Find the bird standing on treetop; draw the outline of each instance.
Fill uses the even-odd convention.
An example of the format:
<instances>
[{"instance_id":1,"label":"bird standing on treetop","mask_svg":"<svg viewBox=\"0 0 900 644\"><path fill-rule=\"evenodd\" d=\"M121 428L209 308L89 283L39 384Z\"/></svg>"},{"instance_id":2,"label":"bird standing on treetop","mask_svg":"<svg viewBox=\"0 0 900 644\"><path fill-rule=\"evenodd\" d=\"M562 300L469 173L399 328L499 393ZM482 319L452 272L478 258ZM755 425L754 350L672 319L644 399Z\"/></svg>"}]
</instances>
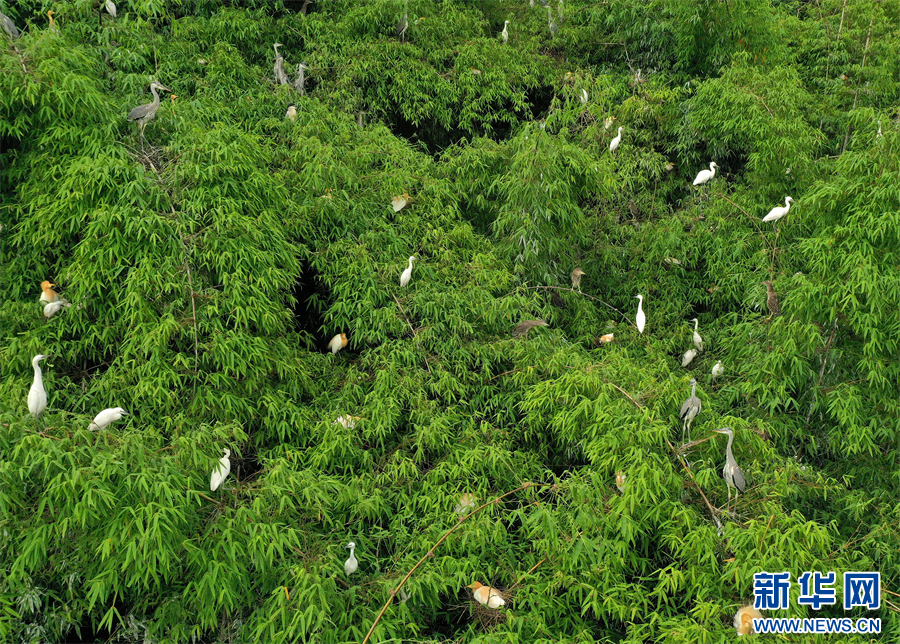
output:
<instances>
[{"instance_id":1,"label":"bird standing on treetop","mask_svg":"<svg viewBox=\"0 0 900 644\"><path fill-rule=\"evenodd\" d=\"M2 13L0 13L0 29L12 40L19 38L20 34L14 23L9 17Z\"/></svg>"},{"instance_id":2,"label":"bird standing on treetop","mask_svg":"<svg viewBox=\"0 0 900 644\"><path fill-rule=\"evenodd\" d=\"M345 574L349 576L355 572L358 568L358 561L355 555L355 550L356 544L351 541L345 548L350 548L350 554L349 558L345 561L344 566Z\"/></svg>"},{"instance_id":3,"label":"bird standing on treetop","mask_svg":"<svg viewBox=\"0 0 900 644\"><path fill-rule=\"evenodd\" d=\"M697 318L694 318L690 320L695 322L695 326L693 332L693 338L692 336L693 343L699 353L703 351L703 340L698 331L698 326L699 322Z\"/></svg>"},{"instance_id":4,"label":"bird standing on treetop","mask_svg":"<svg viewBox=\"0 0 900 644\"><path fill-rule=\"evenodd\" d=\"M508 42L508 30L507 28L510 21L509 20L505 20L504 25L504 27L501 33L501 38L504 44Z\"/></svg>"},{"instance_id":5,"label":"bird standing on treetop","mask_svg":"<svg viewBox=\"0 0 900 644\"><path fill-rule=\"evenodd\" d=\"M696 395L697 382L694 378L690 382L692 389L691 395L683 404L678 415L683 422L683 428L682 443L684 443L685 431L687 431L688 442L690 442L690 436L689 431L691 422L700 412L702 408L702 402Z\"/></svg>"},{"instance_id":6,"label":"bird standing on treetop","mask_svg":"<svg viewBox=\"0 0 900 644\"><path fill-rule=\"evenodd\" d=\"M105 0L104 7L107 12L114 18L118 17L117 16L117 9L115 5L112 0Z\"/></svg>"},{"instance_id":7,"label":"bird standing on treetop","mask_svg":"<svg viewBox=\"0 0 900 644\"><path fill-rule=\"evenodd\" d=\"M276 84L285 85L289 83L288 78L283 69L284 57L278 53L278 47L283 46L282 44L276 42L273 46L275 52L274 75Z\"/></svg>"},{"instance_id":8,"label":"bird standing on treetop","mask_svg":"<svg viewBox=\"0 0 900 644\"><path fill-rule=\"evenodd\" d=\"M333 355L337 354L340 350L347 346L348 342L347 334L342 333L341 334L334 336L329 343L329 347Z\"/></svg>"},{"instance_id":9,"label":"bird standing on treetop","mask_svg":"<svg viewBox=\"0 0 900 644\"><path fill-rule=\"evenodd\" d=\"M212 472L210 480L210 490L214 492L221 486L231 471L230 457L230 450L226 448L223 448L224 456L218 460L219 462Z\"/></svg>"},{"instance_id":10,"label":"bird standing on treetop","mask_svg":"<svg viewBox=\"0 0 900 644\"><path fill-rule=\"evenodd\" d=\"M763 619L764 615L751 604L739 609L735 615L733 623L738 636L748 635L756 632L753 627L753 619Z\"/></svg>"},{"instance_id":11,"label":"bird standing on treetop","mask_svg":"<svg viewBox=\"0 0 900 644\"><path fill-rule=\"evenodd\" d=\"M771 281L767 280L761 283L766 286L767 292L767 304L770 314L769 319L780 316L781 314L781 307L778 298Z\"/></svg>"},{"instance_id":12,"label":"bird standing on treetop","mask_svg":"<svg viewBox=\"0 0 900 644\"><path fill-rule=\"evenodd\" d=\"M100 430L105 428L109 425L125 416L129 415L122 407L105 409L96 415L88 429L92 431Z\"/></svg>"},{"instance_id":13,"label":"bird standing on treetop","mask_svg":"<svg viewBox=\"0 0 900 644\"><path fill-rule=\"evenodd\" d=\"M702 185L714 178L716 168L719 168L715 162L710 162L710 170L703 170L698 173L693 183L694 186Z\"/></svg>"},{"instance_id":14,"label":"bird standing on treetop","mask_svg":"<svg viewBox=\"0 0 900 644\"><path fill-rule=\"evenodd\" d=\"M409 256L409 264L407 268L402 272L400 279L400 285L403 289L407 287L411 279L413 267L413 261L417 258L413 256Z\"/></svg>"},{"instance_id":15,"label":"bird standing on treetop","mask_svg":"<svg viewBox=\"0 0 900 644\"><path fill-rule=\"evenodd\" d=\"M527 336L528 332L533 328L541 326L547 327L549 325L542 320L527 320L517 324L512 333L513 337Z\"/></svg>"},{"instance_id":16,"label":"bird standing on treetop","mask_svg":"<svg viewBox=\"0 0 900 644\"><path fill-rule=\"evenodd\" d=\"M790 204L795 202L789 195L785 199L785 207L774 207L769 212L762 220L764 222L776 222L788 213L790 209Z\"/></svg>"},{"instance_id":17,"label":"bird standing on treetop","mask_svg":"<svg viewBox=\"0 0 900 644\"><path fill-rule=\"evenodd\" d=\"M51 288L56 285L45 279L41 284L42 295L39 297L39 301L46 304L47 303L57 302L60 298L59 294Z\"/></svg>"},{"instance_id":18,"label":"bird standing on treetop","mask_svg":"<svg viewBox=\"0 0 900 644\"><path fill-rule=\"evenodd\" d=\"M39 354L32 359L32 364L34 371L34 376L33 383L28 393L27 402L29 411L37 421L47 406L47 394L44 387L42 371L39 362L51 356Z\"/></svg>"},{"instance_id":19,"label":"bird standing on treetop","mask_svg":"<svg viewBox=\"0 0 900 644\"><path fill-rule=\"evenodd\" d=\"M642 295L638 294L635 299L639 299L639 303L637 312L636 317L636 324L640 334L642 334L644 330L646 321L646 317L642 308L642 302L643 298Z\"/></svg>"},{"instance_id":20,"label":"bird standing on treetop","mask_svg":"<svg viewBox=\"0 0 900 644\"><path fill-rule=\"evenodd\" d=\"M711 373L713 380L721 376L724 372L724 368L720 359L713 367Z\"/></svg>"},{"instance_id":21,"label":"bird standing on treetop","mask_svg":"<svg viewBox=\"0 0 900 644\"><path fill-rule=\"evenodd\" d=\"M612 139L609 146L610 153L614 153L621 143L623 129L625 128L620 126L618 129L618 135Z\"/></svg>"},{"instance_id":22,"label":"bird standing on treetop","mask_svg":"<svg viewBox=\"0 0 900 644\"><path fill-rule=\"evenodd\" d=\"M681 364L682 367L687 367L693 360L696 356L698 352L696 349L689 349L684 353Z\"/></svg>"},{"instance_id":23,"label":"bird standing on treetop","mask_svg":"<svg viewBox=\"0 0 900 644\"><path fill-rule=\"evenodd\" d=\"M743 493L745 489L745 480L744 475L741 469L737 464L732 451L732 446L734 438L733 430L729 427L718 429L713 431L728 436L726 451L726 462L723 471L723 476L726 481L728 492L728 503L730 503L731 487L735 488L735 509L736 511L737 496L738 492Z\"/></svg>"},{"instance_id":24,"label":"bird standing on treetop","mask_svg":"<svg viewBox=\"0 0 900 644\"><path fill-rule=\"evenodd\" d=\"M571 279L572 287L580 290L580 285L582 277L586 274L579 266L572 271L571 275Z\"/></svg>"},{"instance_id":25,"label":"bird standing on treetop","mask_svg":"<svg viewBox=\"0 0 900 644\"><path fill-rule=\"evenodd\" d=\"M155 117L160 105L160 100L156 90L158 89L169 92L172 91L154 80L149 87L154 99L152 103L146 104L133 108L127 116L127 120L137 122L142 140L144 129L149 122Z\"/></svg>"},{"instance_id":26,"label":"bird standing on treetop","mask_svg":"<svg viewBox=\"0 0 900 644\"><path fill-rule=\"evenodd\" d=\"M295 104L291 103L288 108L286 114L286 118L294 122L296 119L297 114L297 110Z\"/></svg>"},{"instance_id":27,"label":"bird standing on treetop","mask_svg":"<svg viewBox=\"0 0 900 644\"><path fill-rule=\"evenodd\" d=\"M466 587L473 590L474 599L481 604L487 606L488 608L495 609L505 605L505 601L499 592L494 588L484 585L477 581Z\"/></svg>"}]
</instances>

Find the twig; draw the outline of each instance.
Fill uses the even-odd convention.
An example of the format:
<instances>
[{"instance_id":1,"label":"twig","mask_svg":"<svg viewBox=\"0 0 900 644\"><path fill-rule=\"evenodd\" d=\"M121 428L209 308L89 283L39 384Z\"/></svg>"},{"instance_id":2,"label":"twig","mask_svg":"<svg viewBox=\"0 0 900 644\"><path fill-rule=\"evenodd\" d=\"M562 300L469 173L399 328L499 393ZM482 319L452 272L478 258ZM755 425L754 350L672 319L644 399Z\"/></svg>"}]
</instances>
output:
<instances>
[{"instance_id":1,"label":"twig","mask_svg":"<svg viewBox=\"0 0 900 644\"><path fill-rule=\"evenodd\" d=\"M860 77L865 67L867 55L874 18L874 17L870 19L863 57L860 69ZM856 110L859 92L859 82L861 82L861 77L856 84L856 89L854 93L854 100L852 110ZM850 124L848 126L842 147L841 154L843 154L849 141L850 129Z\"/></svg>"},{"instance_id":2,"label":"twig","mask_svg":"<svg viewBox=\"0 0 900 644\"><path fill-rule=\"evenodd\" d=\"M620 387L614 383L608 380L602 376L599 377L605 381L605 382L611 385L624 395L638 408L642 410L644 409L639 403L624 390Z\"/></svg>"},{"instance_id":3,"label":"twig","mask_svg":"<svg viewBox=\"0 0 900 644\"><path fill-rule=\"evenodd\" d=\"M701 495L709 510L714 520L716 520L716 510L709 501L702 489L696 481L690 469L679 451L666 439L666 441L671 451L675 453L683 467L687 472L692 481ZM708 438L697 442L702 442L708 440Z\"/></svg>"},{"instance_id":4,"label":"twig","mask_svg":"<svg viewBox=\"0 0 900 644\"><path fill-rule=\"evenodd\" d=\"M532 290L541 289L566 291L573 292L598 302L618 313L625 320L634 326L634 325L622 312L598 298L589 295L571 288L548 286L523 287L522 288L528 290Z\"/></svg>"},{"instance_id":5,"label":"twig","mask_svg":"<svg viewBox=\"0 0 900 644\"><path fill-rule=\"evenodd\" d=\"M410 323L409 318L401 304L396 295L392 295L400 310L412 333L414 339L417 339L417 334L415 330ZM431 374L434 375L430 367L427 354L425 356L425 362L426 366ZM424 347L423 349L419 343L419 347L422 348L424 354Z\"/></svg>"},{"instance_id":6,"label":"twig","mask_svg":"<svg viewBox=\"0 0 900 644\"><path fill-rule=\"evenodd\" d=\"M536 564L523 575L521 579L508 589L507 588L507 592L512 590L516 588L526 577L536 570L539 566L548 561L548 557L545 557Z\"/></svg>"},{"instance_id":7,"label":"twig","mask_svg":"<svg viewBox=\"0 0 900 644\"><path fill-rule=\"evenodd\" d=\"M197 323L197 315L194 288L193 290L192 276L189 257L184 239L180 237L180 242L185 256L186 264L186 271L189 283L191 303L192 307L192 318L194 334L195 370L195 377L199 372L199 361L198 338L199 333ZM170 204L171 211L178 221L176 212L173 205ZM196 377L194 381L196 388Z\"/></svg>"},{"instance_id":8,"label":"twig","mask_svg":"<svg viewBox=\"0 0 900 644\"><path fill-rule=\"evenodd\" d=\"M836 332L838 327L838 319L835 318L831 334L825 348L825 354L818 378L814 395L815 396L819 390L826 366L829 352ZM805 421L808 426L810 420L813 407L811 403L811 405Z\"/></svg>"},{"instance_id":9,"label":"twig","mask_svg":"<svg viewBox=\"0 0 900 644\"><path fill-rule=\"evenodd\" d=\"M780 227L776 227L776 236L773 247L772 252L772 258L770 266L769 279L772 280L773 278L774 264L775 258L777 251L777 246L778 238L780 234Z\"/></svg>"},{"instance_id":10,"label":"twig","mask_svg":"<svg viewBox=\"0 0 900 644\"><path fill-rule=\"evenodd\" d=\"M532 487L541 487L549 484L526 483L521 486L494 499L482 505L463 517L460 517L457 524L444 533L441 537L415 565L400 582L397 587L391 590L389 598L381 609L361 644L366 644L370 639L377 625L396 595L406 582L425 560L432 556L439 545L467 520L483 509L498 502L502 499L513 494Z\"/></svg>"}]
</instances>

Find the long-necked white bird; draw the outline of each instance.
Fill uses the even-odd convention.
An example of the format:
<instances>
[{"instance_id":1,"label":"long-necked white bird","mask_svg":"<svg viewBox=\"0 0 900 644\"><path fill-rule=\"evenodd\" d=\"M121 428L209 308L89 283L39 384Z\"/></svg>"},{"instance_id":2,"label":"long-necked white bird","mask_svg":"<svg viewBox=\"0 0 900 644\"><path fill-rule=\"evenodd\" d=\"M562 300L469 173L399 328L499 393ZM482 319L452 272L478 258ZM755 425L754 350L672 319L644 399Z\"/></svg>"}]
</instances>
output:
<instances>
[{"instance_id":1,"label":"long-necked white bird","mask_svg":"<svg viewBox=\"0 0 900 644\"><path fill-rule=\"evenodd\" d=\"M473 590L473 595L475 600L489 608L496 609L505 605L505 601L499 592L494 588L484 585L477 581L475 581L467 587Z\"/></svg>"},{"instance_id":2,"label":"long-necked white bird","mask_svg":"<svg viewBox=\"0 0 900 644\"><path fill-rule=\"evenodd\" d=\"M589 101L589 94L587 90L583 88L581 91L582 91L582 95L581 99L582 105L587 105Z\"/></svg>"},{"instance_id":3,"label":"long-necked white bird","mask_svg":"<svg viewBox=\"0 0 900 644\"><path fill-rule=\"evenodd\" d=\"M710 162L710 170L703 170L698 173L693 183L694 186L702 185L708 182L713 179L716 173L717 164L714 162Z\"/></svg>"},{"instance_id":4,"label":"long-necked white bird","mask_svg":"<svg viewBox=\"0 0 900 644\"><path fill-rule=\"evenodd\" d=\"M349 576L358 570L358 561L355 555L355 550L356 544L351 541L345 548L350 548L350 554L349 558L345 561L344 566L345 574Z\"/></svg>"},{"instance_id":5,"label":"long-necked white bird","mask_svg":"<svg viewBox=\"0 0 900 644\"><path fill-rule=\"evenodd\" d=\"M614 153L619 146L621 142L622 137L622 133L625 127L619 127L617 136L612 139L609 146L610 153Z\"/></svg>"},{"instance_id":6,"label":"long-necked white bird","mask_svg":"<svg viewBox=\"0 0 900 644\"><path fill-rule=\"evenodd\" d=\"M88 429L92 431L100 430L105 428L112 423L119 420L124 416L130 415L123 408L118 407L116 408L109 408L105 409L96 415Z\"/></svg>"},{"instance_id":7,"label":"long-necked white bird","mask_svg":"<svg viewBox=\"0 0 900 644\"><path fill-rule=\"evenodd\" d=\"M400 286L403 288L407 287L411 279L413 268L413 261L418 258L411 256L409 258L409 266L402 272L400 280Z\"/></svg>"},{"instance_id":8,"label":"long-necked white bird","mask_svg":"<svg viewBox=\"0 0 900 644\"><path fill-rule=\"evenodd\" d=\"M697 318L690 320L695 322L693 333L692 341L698 352L703 352L703 340L698 331L698 326L699 322Z\"/></svg>"},{"instance_id":9,"label":"long-necked white bird","mask_svg":"<svg viewBox=\"0 0 900 644\"><path fill-rule=\"evenodd\" d=\"M712 379L714 380L724 374L724 368L720 359L713 367L711 371Z\"/></svg>"},{"instance_id":10,"label":"long-necked white bird","mask_svg":"<svg viewBox=\"0 0 900 644\"><path fill-rule=\"evenodd\" d=\"M214 492L221 486L231 471L230 454L230 450L226 448L223 448L224 456L218 460L219 462L212 472L210 480L210 490Z\"/></svg>"},{"instance_id":11,"label":"long-necked white bird","mask_svg":"<svg viewBox=\"0 0 900 644\"><path fill-rule=\"evenodd\" d=\"M505 20L504 25L504 27L501 33L501 38L504 44L508 42L508 30L507 28L510 21L509 20Z\"/></svg>"},{"instance_id":12,"label":"long-necked white bird","mask_svg":"<svg viewBox=\"0 0 900 644\"><path fill-rule=\"evenodd\" d=\"M761 220L764 222L776 222L783 217L789 212L791 203L795 203L791 196L787 196L785 199L785 206L772 208L766 216Z\"/></svg>"},{"instance_id":13,"label":"long-necked white bird","mask_svg":"<svg viewBox=\"0 0 900 644\"><path fill-rule=\"evenodd\" d=\"M115 18L117 17L117 9L115 4L110 0L105 0L104 7L108 14Z\"/></svg>"},{"instance_id":14,"label":"long-necked white bird","mask_svg":"<svg viewBox=\"0 0 900 644\"><path fill-rule=\"evenodd\" d=\"M642 334L644 330L646 321L646 317L642 308L642 303L643 297L639 293L635 298L639 299L639 303L637 312L636 317L636 324L640 334Z\"/></svg>"},{"instance_id":15,"label":"long-necked white bird","mask_svg":"<svg viewBox=\"0 0 900 644\"><path fill-rule=\"evenodd\" d=\"M32 364L34 371L34 376L33 383L29 391L27 399L28 407L29 411L37 421L47 406L47 394L43 382L43 375L39 362L51 356L47 355L39 354L32 359Z\"/></svg>"},{"instance_id":16,"label":"long-necked white bird","mask_svg":"<svg viewBox=\"0 0 900 644\"><path fill-rule=\"evenodd\" d=\"M698 353L698 351L692 348L686 351L683 356L681 363L681 367L686 367L691 363Z\"/></svg>"},{"instance_id":17,"label":"long-necked white bird","mask_svg":"<svg viewBox=\"0 0 900 644\"><path fill-rule=\"evenodd\" d=\"M45 279L41 284L42 293L39 300L42 304L57 302L60 298L59 294L52 288L55 284Z\"/></svg>"}]
</instances>

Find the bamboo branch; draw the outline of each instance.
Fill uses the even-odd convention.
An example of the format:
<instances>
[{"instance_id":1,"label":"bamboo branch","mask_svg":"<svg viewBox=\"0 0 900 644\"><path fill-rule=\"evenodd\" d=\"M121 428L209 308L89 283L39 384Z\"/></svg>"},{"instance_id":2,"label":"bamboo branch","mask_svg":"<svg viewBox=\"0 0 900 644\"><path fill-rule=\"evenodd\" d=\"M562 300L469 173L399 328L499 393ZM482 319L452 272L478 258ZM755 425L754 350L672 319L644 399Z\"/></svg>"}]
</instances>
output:
<instances>
[{"instance_id":1,"label":"bamboo branch","mask_svg":"<svg viewBox=\"0 0 900 644\"><path fill-rule=\"evenodd\" d=\"M864 52L860 70L860 77L856 83L856 89L854 93L854 100L852 110L856 110L859 92L862 73L865 67L868 49L869 47L872 27L873 25L874 17L870 19L870 23L868 29L867 37L864 48ZM841 154L843 154L849 141L850 131L850 124L848 126L842 147Z\"/></svg>"},{"instance_id":2,"label":"bamboo branch","mask_svg":"<svg viewBox=\"0 0 900 644\"><path fill-rule=\"evenodd\" d=\"M827 363L828 355L836 332L838 327L838 320L835 318L831 333L825 348L825 354L818 378L814 395L817 395L819 389L822 381ZM813 407L811 403L805 422L808 426Z\"/></svg>"},{"instance_id":3,"label":"bamboo branch","mask_svg":"<svg viewBox=\"0 0 900 644\"><path fill-rule=\"evenodd\" d=\"M598 302L618 313L625 320L634 326L634 324L619 310L598 298L589 295L571 288L548 286L541 285L543 286L525 287L519 287L528 290L544 289L549 290L556 290L573 292Z\"/></svg>"},{"instance_id":4,"label":"bamboo branch","mask_svg":"<svg viewBox=\"0 0 900 644\"><path fill-rule=\"evenodd\" d=\"M409 327L413 335L413 338L417 340L417 334L415 330L412 326L409 320L408 316L397 297L394 294L392 297L394 298L396 303ZM426 366L431 374L433 375L433 373L428 362L428 357L426 353L425 358L425 362ZM422 348L420 343L418 347ZM422 349L424 354L426 352Z\"/></svg>"},{"instance_id":5,"label":"bamboo branch","mask_svg":"<svg viewBox=\"0 0 900 644\"><path fill-rule=\"evenodd\" d=\"M189 257L184 239L180 238L180 244L184 253L186 262L185 266L189 284L191 304L192 308L192 319L194 334L195 370L195 377L199 372L199 357L198 340L199 332L197 322L197 314L194 290L192 280L192 276ZM170 204L171 210L177 221L179 221L175 210L174 205ZM194 382L196 388L196 376Z\"/></svg>"},{"instance_id":6,"label":"bamboo branch","mask_svg":"<svg viewBox=\"0 0 900 644\"><path fill-rule=\"evenodd\" d=\"M457 524L444 533L441 537L404 577L400 582L397 587L391 590L389 598L381 609L361 644L366 644L370 639L377 625L396 595L407 581L426 559L433 556L435 551L439 545L467 520L483 509L498 502L502 499L506 497L526 489L548 485L546 484L525 483L521 486L494 499L482 505L463 517L460 517Z\"/></svg>"}]
</instances>

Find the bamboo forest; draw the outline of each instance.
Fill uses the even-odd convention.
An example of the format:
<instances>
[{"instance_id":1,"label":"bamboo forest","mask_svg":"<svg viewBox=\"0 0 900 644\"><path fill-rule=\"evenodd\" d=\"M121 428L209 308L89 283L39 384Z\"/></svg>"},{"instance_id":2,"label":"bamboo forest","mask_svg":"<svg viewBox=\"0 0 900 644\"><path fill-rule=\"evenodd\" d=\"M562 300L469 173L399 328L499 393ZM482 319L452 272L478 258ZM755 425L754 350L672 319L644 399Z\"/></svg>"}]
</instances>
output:
<instances>
[{"instance_id":1,"label":"bamboo forest","mask_svg":"<svg viewBox=\"0 0 900 644\"><path fill-rule=\"evenodd\" d=\"M735 642L900 642L900 3L893 0L0 0L0 642L13 644L462 643L720 644Z\"/></svg>"}]
</instances>

